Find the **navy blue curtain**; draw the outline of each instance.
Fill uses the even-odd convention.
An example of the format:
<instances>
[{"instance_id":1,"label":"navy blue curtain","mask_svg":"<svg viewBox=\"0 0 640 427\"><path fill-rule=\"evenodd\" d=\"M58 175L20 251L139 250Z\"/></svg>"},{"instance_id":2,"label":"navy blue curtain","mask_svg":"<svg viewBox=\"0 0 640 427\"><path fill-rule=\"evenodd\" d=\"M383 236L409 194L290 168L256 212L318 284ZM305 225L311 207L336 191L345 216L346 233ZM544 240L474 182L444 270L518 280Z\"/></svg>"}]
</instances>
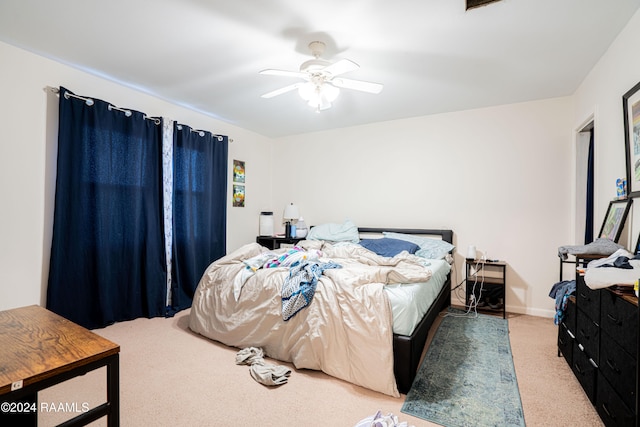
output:
<instances>
[{"instance_id":1,"label":"navy blue curtain","mask_svg":"<svg viewBox=\"0 0 640 427\"><path fill-rule=\"evenodd\" d=\"M586 210L585 233L585 239L584 243L587 244L593 242L594 238L594 131L593 127L590 131L590 137L588 151L587 181L586 190L587 191L586 198Z\"/></svg>"},{"instance_id":2,"label":"navy blue curtain","mask_svg":"<svg viewBox=\"0 0 640 427\"><path fill-rule=\"evenodd\" d=\"M141 113L118 111L106 102L94 98L93 105L72 95L66 88L60 88L59 132L54 224L50 269L47 293L47 308L87 328L103 327L114 322L142 317L163 316L166 312L166 270L162 208L162 127L160 119L150 120Z\"/></svg>"},{"instance_id":3,"label":"navy blue curtain","mask_svg":"<svg viewBox=\"0 0 640 427\"><path fill-rule=\"evenodd\" d=\"M193 130L189 126L174 124L173 171L173 222L171 308L176 311L190 307L195 290L203 273L209 264L226 254L226 203L227 181L228 137L213 135L209 132Z\"/></svg>"}]
</instances>

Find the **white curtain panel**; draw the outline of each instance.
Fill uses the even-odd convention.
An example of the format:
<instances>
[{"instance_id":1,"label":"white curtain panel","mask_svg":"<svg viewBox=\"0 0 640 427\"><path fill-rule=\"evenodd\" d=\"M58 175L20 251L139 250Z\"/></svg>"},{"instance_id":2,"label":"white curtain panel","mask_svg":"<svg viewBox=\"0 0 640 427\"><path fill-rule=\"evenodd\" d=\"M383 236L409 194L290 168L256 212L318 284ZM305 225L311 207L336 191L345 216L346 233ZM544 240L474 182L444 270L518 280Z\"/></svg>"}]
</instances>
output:
<instances>
[{"instance_id":1,"label":"white curtain panel","mask_svg":"<svg viewBox=\"0 0 640 427\"><path fill-rule=\"evenodd\" d=\"M167 270L167 306L171 306L171 285L172 281L171 277L172 267L172 227L173 173L173 138L174 120L167 118L163 118L163 191L164 213L165 246Z\"/></svg>"}]
</instances>

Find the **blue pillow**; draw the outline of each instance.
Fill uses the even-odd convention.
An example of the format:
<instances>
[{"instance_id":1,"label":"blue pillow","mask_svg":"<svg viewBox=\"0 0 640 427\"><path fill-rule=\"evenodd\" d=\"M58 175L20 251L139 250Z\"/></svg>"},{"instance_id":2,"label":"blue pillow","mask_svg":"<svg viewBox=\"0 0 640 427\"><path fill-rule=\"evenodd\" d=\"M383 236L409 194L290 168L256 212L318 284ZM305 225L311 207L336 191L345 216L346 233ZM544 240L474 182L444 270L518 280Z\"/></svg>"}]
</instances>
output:
<instances>
[{"instance_id":1,"label":"blue pillow","mask_svg":"<svg viewBox=\"0 0 640 427\"><path fill-rule=\"evenodd\" d=\"M381 256L388 257L392 257L403 251L406 251L413 254L421 248L414 243L402 240L390 238L380 238L378 239L364 239L360 241L360 245L373 252Z\"/></svg>"}]
</instances>

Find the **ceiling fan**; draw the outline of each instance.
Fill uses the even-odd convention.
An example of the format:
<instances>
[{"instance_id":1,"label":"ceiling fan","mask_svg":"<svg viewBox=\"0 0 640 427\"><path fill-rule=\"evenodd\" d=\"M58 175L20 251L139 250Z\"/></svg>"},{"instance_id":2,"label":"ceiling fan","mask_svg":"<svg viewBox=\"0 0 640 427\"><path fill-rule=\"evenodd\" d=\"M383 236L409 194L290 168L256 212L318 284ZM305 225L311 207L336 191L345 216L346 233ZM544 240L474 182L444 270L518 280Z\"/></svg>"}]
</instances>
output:
<instances>
[{"instance_id":1,"label":"ceiling fan","mask_svg":"<svg viewBox=\"0 0 640 427\"><path fill-rule=\"evenodd\" d=\"M342 59L335 62L331 62L320 58L324 52L326 46L323 42L313 41L308 45L314 58L301 63L300 71L292 71L273 69L266 69L259 72L260 74L300 78L304 80L264 94L262 98L271 98L297 89L300 96L319 112L331 107L331 103L338 97L340 88L349 89L375 94L379 93L384 88L382 84L357 80L347 79L338 76L358 69L359 65L349 59Z\"/></svg>"}]
</instances>

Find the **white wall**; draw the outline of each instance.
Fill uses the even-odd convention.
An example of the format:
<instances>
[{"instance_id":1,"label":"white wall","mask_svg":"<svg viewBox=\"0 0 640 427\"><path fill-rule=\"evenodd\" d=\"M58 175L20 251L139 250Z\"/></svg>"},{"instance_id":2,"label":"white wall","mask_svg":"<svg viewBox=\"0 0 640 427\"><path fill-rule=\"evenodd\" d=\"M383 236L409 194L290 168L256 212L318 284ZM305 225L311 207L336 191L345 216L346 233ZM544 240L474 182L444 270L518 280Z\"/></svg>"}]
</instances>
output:
<instances>
[{"instance_id":1,"label":"white wall","mask_svg":"<svg viewBox=\"0 0 640 427\"><path fill-rule=\"evenodd\" d=\"M576 130L588 117L593 116L595 125L595 201L596 233L598 232L609 202L616 196L615 185L616 179L626 177L626 172L622 102L622 96L640 81L640 56L635 53L635 47L640 36L640 12L637 12L593 69L573 96L574 106L573 126ZM628 249L635 245L640 229L640 200L635 199L633 208L633 215L629 222Z\"/></svg>"},{"instance_id":2,"label":"white wall","mask_svg":"<svg viewBox=\"0 0 640 427\"><path fill-rule=\"evenodd\" d=\"M640 11L634 17L582 84L575 96L395 121L284 138L275 141L137 91L13 47L0 42L1 135L0 148L0 270L4 275L0 288L0 310L44 302L52 222L57 127L56 98L44 91L44 87L62 85L77 93L104 99L117 105L175 119L186 124L231 136L230 159L245 160L247 171L247 199L245 208L232 208L229 197L228 224L228 251L255 239L260 210L274 210L277 219L286 203L297 202L308 224L343 221L347 216L362 226L425 227L452 227L460 255L472 243L491 257L508 261L508 310L546 316L553 315L553 302L547 295L558 274L557 246L573 243L575 131L592 115L596 124L596 224L601 223L607 204L615 194L615 179L625 175L621 96L640 79L640 58L632 52L640 34ZM462 256L456 256L457 283L463 278ZM634 220L632 235L638 235L640 220Z\"/></svg>"},{"instance_id":3,"label":"white wall","mask_svg":"<svg viewBox=\"0 0 640 427\"><path fill-rule=\"evenodd\" d=\"M548 296L550 286L558 280L557 246L575 243L575 164L577 133L591 118L595 123L596 210L595 226L598 231L609 202L615 195L615 181L626 172L622 112L622 95L640 80L640 57L634 54L636 41L640 38L640 12L637 12L606 53L591 71L575 94L570 97L403 120L279 139L273 153L282 167L274 169L274 205L283 207L288 202L297 202L308 223L339 222L348 217L361 226L418 227L449 227L456 233L458 283L463 277L462 255L471 243L490 257L504 260L509 264L507 306L510 311L549 316L554 314L554 302ZM635 206L621 242L631 250L640 231L640 206Z\"/></svg>"},{"instance_id":4,"label":"white wall","mask_svg":"<svg viewBox=\"0 0 640 427\"><path fill-rule=\"evenodd\" d=\"M566 244L571 235L570 199L571 129L571 105L569 97L387 122L326 132L294 136L278 140L273 153L282 167L274 168L274 205L284 207L287 202L296 202L308 224L340 222L349 217L359 226L383 227L450 228L454 230L457 248L457 283L464 277L463 258L469 245L473 244L490 257L508 262L508 310L548 316L553 314L553 300L547 295L558 276L557 246Z\"/></svg>"},{"instance_id":5,"label":"white wall","mask_svg":"<svg viewBox=\"0 0 640 427\"><path fill-rule=\"evenodd\" d=\"M56 167L57 139L57 97L43 89L47 86L64 86L75 93L102 99L116 105L170 118L191 126L230 136L235 141L229 145L229 161L237 159L246 161L247 175L247 202L244 208L231 208L231 191L229 190L227 249L232 250L247 242L255 239L259 211L270 206L271 194L270 176L271 172L270 153L272 140L229 124L61 64L0 42L0 92L2 96L0 103L0 197L2 208L0 212L0 269L2 276L0 287L0 310L33 304L44 304L50 250Z\"/></svg>"}]
</instances>

